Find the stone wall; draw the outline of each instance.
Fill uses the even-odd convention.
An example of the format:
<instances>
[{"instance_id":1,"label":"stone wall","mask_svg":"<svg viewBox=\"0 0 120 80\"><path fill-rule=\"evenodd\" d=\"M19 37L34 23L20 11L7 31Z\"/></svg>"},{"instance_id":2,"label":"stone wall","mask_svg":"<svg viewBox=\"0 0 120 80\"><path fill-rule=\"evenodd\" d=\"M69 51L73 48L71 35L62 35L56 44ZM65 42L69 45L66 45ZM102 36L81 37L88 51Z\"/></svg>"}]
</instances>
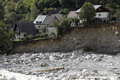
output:
<instances>
[{"instance_id":1,"label":"stone wall","mask_svg":"<svg viewBox=\"0 0 120 80\"><path fill-rule=\"evenodd\" d=\"M88 46L94 50L94 51L101 52L119 52L120 50L120 37L119 32L120 34L120 28L119 23L105 23L103 24L98 24L90 25L86 27L82 28L73 28L73 30L69 33L68 33L57 39L53 39L43 40L27 42L15 42L13 48L12 52L16 53L20 53L27 52L25 53L38 52L47 52L64 51L70 51L83 48L84 47Z\"/></svg>"}]
</instances>

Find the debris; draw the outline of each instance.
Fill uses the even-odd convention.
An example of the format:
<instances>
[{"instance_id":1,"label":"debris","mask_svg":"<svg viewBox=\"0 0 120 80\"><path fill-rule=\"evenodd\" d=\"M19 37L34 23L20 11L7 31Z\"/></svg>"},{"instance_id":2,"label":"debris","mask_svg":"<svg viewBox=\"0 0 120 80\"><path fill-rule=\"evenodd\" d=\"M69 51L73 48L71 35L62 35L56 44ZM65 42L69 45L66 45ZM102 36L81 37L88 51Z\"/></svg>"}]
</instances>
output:
<instances>
[{"instance_id":1,"label":"debris","mask_svg":"<svg viewBox=\"0 0 120 80\"><path fill-rule=\"evenodd\" d=\"M5 61L0 61L0 63L9 62L9 60L3 60Z\"/></svg>"},{"instance_id":2,"label":"debris","mask_svg":"<svg viewBox=\"0 0 120 80\"><path fill-rule=\"evenodd\" d=\"M71 76L71 74L68 78L68 80L70 80Z\"/></svg>"},{"instance_id":3,"label":"debris","mask_svg":"<svg viewBox=\"0 0 120 80\"><path fill-rule=\"evenodd\" d=\"M65 69L64 67L60 67L56 68L48 69L40 70L36 70L31 72L41 72L48 71L52 71L56 70Z\"/></svg>"}]
</instances>

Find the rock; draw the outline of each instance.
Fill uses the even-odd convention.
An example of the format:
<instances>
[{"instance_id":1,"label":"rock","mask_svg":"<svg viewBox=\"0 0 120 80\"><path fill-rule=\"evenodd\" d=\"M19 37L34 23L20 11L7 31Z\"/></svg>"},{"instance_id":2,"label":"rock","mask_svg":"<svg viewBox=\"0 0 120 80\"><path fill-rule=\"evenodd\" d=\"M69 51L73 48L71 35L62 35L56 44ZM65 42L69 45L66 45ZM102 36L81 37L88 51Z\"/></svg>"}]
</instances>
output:
<instances>
[{"instance_id":1,"label":"rock","mask_svg":"<svg viewBox=\"0 0 120 80\"><path fill-rule=\"evenodd\" d=\"M32 72L26 72L25 74L27 75L31 75Z\"/></svg>"},{"instance_id":2,"label":"rock","mask_svg":"<svg viewBox=\"0 0 120 80\"><path fill-rule=\"evenodd\" d=\"M71 79L79 79L79 76L77 75L72 75Z\"/></svg>"},{"instance_id":3,"label":"rock","mask_svg":"<svg viewBox=\"0 0 120 80\"><path fill-rule=\"evenodd\" d=\"M94 54L92 54L92 59L95 59L97 56Z\"/></svg>"},{"instance_id":4,"label":"rock","mask_svg":"<svg viewBox=\"0 0 120 80\"><path fill-rule=\"evenodd\" d=\"M80 76L79 80L84 79L86 78L84 76Z\"/></svg>"},{"instance_id":5,"label":"rock","mask_svg":"<svg viewBox=\"0 0 120 80\"><path fill-rule=\"evenodd\" d=\"M40 59L38 58L34 59L37 61Z\"/></svg>"},{"instance_id":6,"label":"rock","mask_svg":"<svg viewBox=\"0 0 120 80\"><path fill-rule=\"evenodd\" d=\"M92 56L91 55L87 55L86 58L88 60L92 58Z\"/></svg>"},{"instance_id":7,"label":"rock","mask_svg":"<svg viewBox=\"0 0 120 80\"><path fill-rule=\"evenodd\" d=\"M7 80L16 80L16 78L14 77L12 77Z\"/></svg>"},{"instance_id":8,"label":"rock","mask_svg":"<svg viewBox=\"0 0 120 80\"><path fill-rule=\"evenodd\" d=\"M101 57L97 57L93 60L96 62L100 62L102 60Z\"/></svg>"},{"instance_id":9,"label":"rock","mask_svg":"<svg viewBox=\"0 0 120 80\"><path fill-rule=\"evenodd\" d=\"M54 75L55 74L51 73L47 75L46 78L53 77Z\"/></svg>"},{"instance_id":10,"label":"rock","mask_svg":"<svg viewBox=\"0 0 120 80\"><path fill-rule=\"evenodd\" d=\"M42 56L38 56L35 58L41 60L43 57Z\"/></svg>"},{"instance_id":11,"label":"rock","mask_svg":"<svg viewBox=\"0 0 120 80\"><path fill-rule=\"evenodd\" d=\"M62 78L62 80L68 80L66 78Z\"/></svg>"},{"instance_id":12,"label":"rock","mask_svg":"<svg viewBox=\"0 0 120 80\"><path fill-rule=\"evenodd\" d=\"M90 75L90 74L87 69L83 69L82 74L83 75L87 76Z\"/></svg>"},{"instance_id":13,"label":"rock","mask_svg":"<svg viewBox=\"0 0 120 80\"><path fill-rule=\"evenodd\" d=\"M49 65L45 62L44 62L40 64L41 67L45 67Z\"/></svg>"},{"instance_id":14,"label":"rock","mask_svg":"<svg viewBox=\"0 0 120 80\"><path fill-rule=\"evenodd\" d=\"M51 55L49 58L49 60L53 61L54 60L56 59Z\"/></svg>"},{"instance_id":15,"label":"rock","mask_svg":"<svg viewBox=\"0 0 120 80\"><path fill-rule=\"evenodd\" d=\"M60 56L56 55L55 56L55 60L59 60L62 59Z\"/></svg>"},{"instance_id":16,"label":"rock","mask_svg":"<svg viewBox=\"0 0 120 80\"><path fill-rule=\"evenodd\" d=\"M92 71L95 73L99 73L98 72L96 69Z\"/></svg>"}]
</instances>

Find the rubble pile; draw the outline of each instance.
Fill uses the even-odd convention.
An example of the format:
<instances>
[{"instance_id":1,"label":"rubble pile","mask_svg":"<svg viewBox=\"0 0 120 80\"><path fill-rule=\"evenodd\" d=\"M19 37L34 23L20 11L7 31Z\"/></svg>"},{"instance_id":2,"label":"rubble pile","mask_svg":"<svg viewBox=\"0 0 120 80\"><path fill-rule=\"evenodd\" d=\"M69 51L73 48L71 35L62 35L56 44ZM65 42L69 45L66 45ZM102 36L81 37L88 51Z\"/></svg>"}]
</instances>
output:
<instances>
[{"instance_id":1,"label":"rubble pile","mask_svg":"<svg viewBox=\"0 0 120 80\"><path fill-rule=\"evenodd\" d=\"M0 72L2 79L5 74L1 72L4 70L2 69L9 71L10 73L14 73L28 76L32 76L37 77L33 79L31 78L24 79L22 80L120 80L120 54L114 55L103 54L99 54L91 52L85 52L81 50L75 50L77 51L62 53L64 52L60 52L42 53L19 53L7 55L0 55L0 68L1 68ZM12 75L10 78L13 77L16 79L7 79L10 80L18 80L20 79ZM39 78L43 78L44 76L44 79L41 79ZM6 76L8 76L7 74Z\"/></svg>"}]
</instances>

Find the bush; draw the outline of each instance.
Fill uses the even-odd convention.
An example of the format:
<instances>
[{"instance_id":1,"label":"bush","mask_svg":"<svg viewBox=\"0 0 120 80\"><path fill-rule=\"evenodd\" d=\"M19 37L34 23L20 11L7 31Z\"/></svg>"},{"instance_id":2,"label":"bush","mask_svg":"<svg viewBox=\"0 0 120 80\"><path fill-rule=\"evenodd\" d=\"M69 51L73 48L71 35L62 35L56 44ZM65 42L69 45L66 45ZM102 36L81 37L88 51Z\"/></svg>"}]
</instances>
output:
<instances>
[{"instance_id":1,"label":"bush","mask_svg":"<svg viewBox=\"0 0 120 80\"><path fill-rule=\"evenodd\" d=\"M96 11L95 10L94 6L92 6L94 5L89 2L86 2L86 4L85 2L81 8L81 10L79 14L80 19L84 20L88 23L89 23L94 20Z\"/></svg>"},{"instance_id":2,"label":"bush","mask_svg":"<svg viewBox=\"0 0 120 80\"><path fill-rule=\"evenodd\" d=\"M53 32L51 32L51 35L54 37L56 37L56 34Z\"/></svg>"},{"instance_id":3,"label":"bush","mask_svg":"<svg viewBox=\"0 0 120 80\"><path fill-rule=\"evenodd\" d=\"M79 19L78 18L74 18L76 19L73 19L76 27L77 26L79 25Z\"/></svg>"},{"instance_id":4,"label":"bush","mask_svg":"<svg viewBox=\"0 0 120 80\"><path fill-rule=\"evenodd\" d=\"M64 17L64 18L61 19L59 25L58 30L58 34L61 35L66 33L70 31L71 29L71 24L72 20L69 18Z\"/></svg>"},{"instance_id":5,"label":"bush","mask_svg":"<svg viewBox=\"0 0 120 80\"><path fill-rule=\"evenodd\" d=\"M40 33L42 34L38 34L35 36L43 38L48 36L47 35L46 33Z\"/></svg>"},{"instance_id":6,"label":"bush","mask_svg":"<svg viewBox=\"0 0 120 80\"><path fill-rule=\"evenodd\" d=\"M33 35L28 35L30 36L26 37L26 40L31 40L35 37Z\"/></svg>"},{"instance_id":7,"label":"bush","mask_svg":"<svg viewBox=\"0 0 120 80\"><path fill-rule=\"evenodd\" d=\"M69 13L69 10L68 9L64 9L59 12L59 13L64 15Z\"/></svg>"},{"instance_id":8,"label":"bush","mask_svg":"<svg viewBox=\"0 0 120 80\"><path fill-rule=\"evenodd\" d=\"M92 49L88 46L84 46L83 49L85 52L91 51Z\"/></svg>"}]
</instances>

